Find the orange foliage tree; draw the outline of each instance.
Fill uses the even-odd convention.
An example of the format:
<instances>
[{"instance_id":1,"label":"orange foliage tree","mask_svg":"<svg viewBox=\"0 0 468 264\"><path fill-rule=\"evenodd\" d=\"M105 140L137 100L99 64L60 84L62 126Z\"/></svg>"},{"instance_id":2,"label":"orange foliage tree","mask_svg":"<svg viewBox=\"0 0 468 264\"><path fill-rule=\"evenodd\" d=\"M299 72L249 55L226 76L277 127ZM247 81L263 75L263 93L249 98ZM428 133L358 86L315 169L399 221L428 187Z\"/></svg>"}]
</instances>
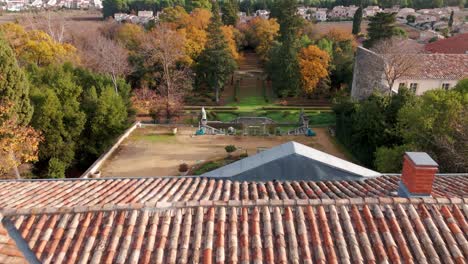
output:
<instances>
[{"instance_id":1,"label":"orange foliage tree","mask_svg":"<svg viewBox=\"0 0 468 264\"><path fill-rule=\"evenodd\" d=\"M322 79L328 76L328 69L330 61L330 58L327 52L323 51L313 44L308 47L301 49L299 56L299 62L303 88L306 93L310 94L314 91L321 79Z\"/></svg>"},{"instance_id":2,"label":"orange foliage tree","mask_svg":"<svg viewBox=\"0 0 468 264\"><path fill-rule=\"evenodd\" d=\"M249 46L252 46L256 52L262 60L266 60L269 50L272 46L274 40L278 35L279 29L279 25L275 19L264 19L259 17L255 17L246 24L240 25L240 31L244 33Z\"/></svg>"},{"instance_id":3,"label":"orange foliage tree","mask_svg":"<svg viewBox=\"0 0 468 264\"><path fill-rule=\"evenodd\" d=\"M38 147L42 139L40 132L36 131L32 127L19 125L14 114L12 115L13 104L4 102L0 106L0 175L6 175L14 169L17 178L20 177L17 167L24 163L36 161L38 160Z\"/></svg>"},{"instance_id":4,"label":"orange foliage tree","mask_svg":"<svg viewBox=\"0 0 468 264\"><path fill-rule=\"evenodd\" d=\"M235 39L235 31L238 31L232 26L222 26L221 29L226 40L228 44L228 47L230 51L233 58L233 59L238 60L239 58L239 54L237 49L237 45Z\"/></svg>"}]
</instances>

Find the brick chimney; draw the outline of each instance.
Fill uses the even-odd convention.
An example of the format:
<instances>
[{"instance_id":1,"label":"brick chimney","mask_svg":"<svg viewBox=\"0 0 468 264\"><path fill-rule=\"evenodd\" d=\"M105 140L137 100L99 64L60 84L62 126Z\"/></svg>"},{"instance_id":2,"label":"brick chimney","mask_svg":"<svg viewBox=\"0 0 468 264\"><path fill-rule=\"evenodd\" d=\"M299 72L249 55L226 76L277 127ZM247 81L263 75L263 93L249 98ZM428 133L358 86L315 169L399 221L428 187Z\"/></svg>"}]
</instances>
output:
<instances>
[{"instance_id":1,"label":"brick chimney","mask_svg":"<svg viewBox=\"0 0 468 264\"><path fill-rule=\"evenodd\" d=\"M438 171L438 165L427 153L421 152L406 152L404 156L403 167L401 179L399 184L398 195L402 197L422 197L431 195L433 183L435 178L435 175Z\"/></svg>"}]
</instances>

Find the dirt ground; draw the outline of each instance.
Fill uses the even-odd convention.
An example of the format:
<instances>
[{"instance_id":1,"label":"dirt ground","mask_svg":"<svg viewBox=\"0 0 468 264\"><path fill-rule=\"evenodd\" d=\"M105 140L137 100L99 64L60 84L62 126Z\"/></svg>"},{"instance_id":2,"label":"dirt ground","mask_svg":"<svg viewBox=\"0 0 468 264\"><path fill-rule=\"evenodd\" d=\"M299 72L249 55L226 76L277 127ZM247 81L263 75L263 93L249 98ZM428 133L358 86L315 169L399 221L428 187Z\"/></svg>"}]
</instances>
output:
<instances>
[{"instance_id":1,"label":"dirt ground","mask_svg":"<svg viewBox=\"0 0 468 264\"><path fill-rule=\"evenodd\" d=\"M147 127L135 130L129 138L124 141L116 153L103 165L101 169L103 177L132 177L163 176L178 175L178 166L182 163L186 163L192 166L205 161L222 158L227 155L224 149L225 145L234 145L238 148L237 152L240 153L247 151L250 156L257 152L257 148L270 148L289 141L296 141L341 158L346 159L345 155L331 142L326 128L313 128L317 135L316 137L294 136L273 136L269 137L249 136L225 136L219 135L191 136L195 132L195 128L179 128L177 136L169 135L170 130L166 128Z\"/></svg>"}]
</instances>

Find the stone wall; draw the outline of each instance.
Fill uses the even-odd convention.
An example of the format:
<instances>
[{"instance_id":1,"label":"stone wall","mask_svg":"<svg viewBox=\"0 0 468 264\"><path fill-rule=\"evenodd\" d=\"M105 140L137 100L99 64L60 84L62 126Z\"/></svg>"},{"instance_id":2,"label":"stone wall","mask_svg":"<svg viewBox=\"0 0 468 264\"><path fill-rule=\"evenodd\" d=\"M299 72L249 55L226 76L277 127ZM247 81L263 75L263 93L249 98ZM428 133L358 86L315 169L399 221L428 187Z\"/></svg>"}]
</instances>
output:
<instances>
[{"instance_id":1,"label":"stone wall","mask_svg":"<svg viewBox=\"0 0 468 264\"><path fill-rule=\"evenodd\" d=\"M369 50L362 47L359 47L356 54L353 72L353 78L351 94L352 98L359 100L366 98L372 94L375 90L379 89L383 89L383 59L374 52Z\"/></svg>"}]
</instances>

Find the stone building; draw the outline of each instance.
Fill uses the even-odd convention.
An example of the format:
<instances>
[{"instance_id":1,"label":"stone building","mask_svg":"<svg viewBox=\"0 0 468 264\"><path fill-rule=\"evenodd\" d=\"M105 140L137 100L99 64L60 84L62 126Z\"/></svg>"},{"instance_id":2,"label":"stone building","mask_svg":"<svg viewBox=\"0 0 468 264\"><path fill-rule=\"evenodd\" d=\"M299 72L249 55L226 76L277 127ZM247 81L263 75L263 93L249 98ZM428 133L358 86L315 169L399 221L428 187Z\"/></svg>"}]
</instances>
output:
<instances>
[{"instance_id":1,"label":"stone building","mask_svg":"<svg viewBox=\"0 0 468 264\"><path fill-rule=\"evenodd\" d=\"M388 56L376 53L363 47L359 47L356 55L353 76L351 96L356 99L363 99L368 97L375 91L379 91L385 93L398 93L399 88L406 87L413 91L416 95L421 95L427 91L435 89L452 89L461 79L468 78L468 54L426 54L428 53L406 54L402 53L401 56L414 62L411 68L396 79L390 89L388 80L385 77L384 70L386 66L389 67L387 61Z\"/></svg>"}]
</instances>

